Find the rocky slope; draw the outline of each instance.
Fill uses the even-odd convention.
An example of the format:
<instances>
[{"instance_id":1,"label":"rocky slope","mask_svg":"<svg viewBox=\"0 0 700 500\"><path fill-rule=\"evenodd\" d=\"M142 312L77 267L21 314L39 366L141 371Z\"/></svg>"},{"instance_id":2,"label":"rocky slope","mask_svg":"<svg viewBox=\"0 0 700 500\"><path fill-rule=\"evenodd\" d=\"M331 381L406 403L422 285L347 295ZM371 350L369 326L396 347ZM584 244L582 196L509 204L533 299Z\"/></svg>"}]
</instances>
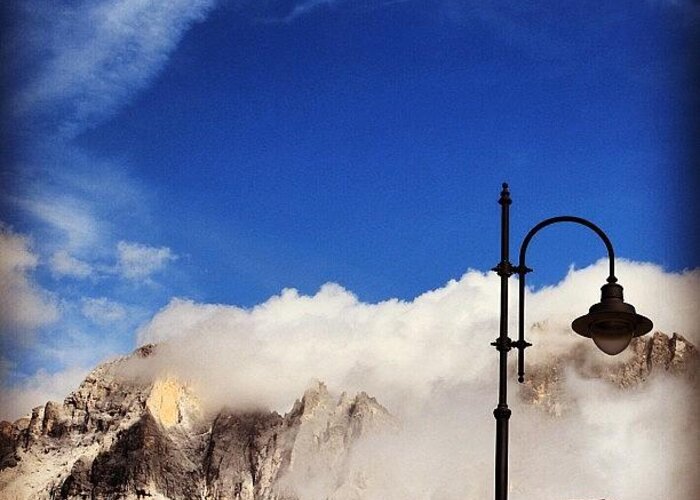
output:
<instances>
[{"instance_id":1,"label":"rocky slope","mask_svg":"<svg viewBox=\"0 0 700 500\"><path fill-rule=\"evenodd\" d=\"M4 499L181 499L296 500L295 485L316 483L336 499L357 498L362 478L345 467L354 443L374 431L396 428L397 422L376 400L364 393L351 397L344 394L337 401L323 383L314 384L285 416L263 411L236 412L224 411L212 416L202 415L196 398L186 386L171 378L160 379L153 383L130 381L119 376L119 370L128 357L99 366L63 403L50 402L33 410L30 418L0 423L0 497ZM147 357L153 352L153 345L136 350L133 356Z\"/></svg>"},{"instance_id":2,"label":"rocky slope","mask_svg":"<svg viewBox=\"0 0 700 500\"><path fill-rule=\"evenodd\" d=\"M621 360L607 358L605 362L594 362L582 351L593 348L589 345L580 344L566 355L551 358L537 365L527 367L526 380L520 387L520 395L525 401L541 408L548 413L557 416L565 412L575 404L566 391L564 386L567 373L589 379L593 378L603 380L621 389L632 387L644 382L651 377L665 374L695 379L700 358L696 348L682 336L675 333L670 337L660 331L653 334L633 339L627 353L621 356Z\"/></svg>"}]
</instances>

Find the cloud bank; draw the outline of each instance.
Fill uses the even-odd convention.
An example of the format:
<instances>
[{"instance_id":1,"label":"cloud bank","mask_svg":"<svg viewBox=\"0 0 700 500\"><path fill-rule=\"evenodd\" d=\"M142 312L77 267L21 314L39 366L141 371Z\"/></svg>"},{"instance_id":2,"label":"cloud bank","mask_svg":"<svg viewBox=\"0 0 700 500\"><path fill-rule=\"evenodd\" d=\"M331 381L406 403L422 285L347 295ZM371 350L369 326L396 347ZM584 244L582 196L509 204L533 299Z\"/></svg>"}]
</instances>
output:
<instances>
[{"instance_id":1,"label":"cloud bank","mask_svg":"<svg viewBox=\"0 0 700 500\"><path fill-rule=\"evenodd\" d=\"M220 390L214 399L236 404L236 399L255 401L280 410L290 405L289 398L301 393L310 379L317 377L336 387L370 391L396 408L401 406L402 394L429 395L436 384L457 384L477 381L492 374L496 357L489 343L498 335L498 277L471 270L465 276L407 302L392 299L375 305L361 302L350 292L335 284L326 284L314 296L305 296L290 288L249 310L223 305L199 304L183 299L174 299L137 334L140 343L163 343L164 358L187 379L204 379L211 395ZM572 270L560 284L527 294L527 324L539 324L528 333L535 346L528 350L528 360L535 363L551 355L567 351L575 344L587 341L570 331L570 320L588 311L589 306L600 299L600 286L604 283L606 262L581 270ZM617 270L628 301L654 320L656 329L670 333L678 331L697 344L700 339L700 314L695 306L700 295L700 269L678 274L664 272L659 266L621 261ZM516 304L516 286L512 286L511 304ZM608 358L589 346L592 356ZM515 305L513 308L511 331L515 332Z\"/></svg>"}]
</instances>

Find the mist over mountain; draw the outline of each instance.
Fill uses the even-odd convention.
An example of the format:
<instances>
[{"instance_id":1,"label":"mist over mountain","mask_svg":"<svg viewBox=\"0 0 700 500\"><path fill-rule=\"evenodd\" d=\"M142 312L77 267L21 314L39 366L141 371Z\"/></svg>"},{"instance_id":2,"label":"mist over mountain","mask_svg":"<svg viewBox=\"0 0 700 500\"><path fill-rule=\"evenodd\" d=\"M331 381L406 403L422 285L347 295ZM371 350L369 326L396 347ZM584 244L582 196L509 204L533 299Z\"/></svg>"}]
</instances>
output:
<instances>
[{"instance_id":1,"label":"mist over mountain","mask_svg":"<svg viewBox=\"0 0 700 500\"><path fill-rule=\"evenodd\" d=\"M299 498L296 492L314 488L320 492L331 492L337 498L356 498L361 487L361 474L348 468L352 444L378 431L395 432L399 423L375 399L364 393L333 398L323 383L315 381L284 416L263 409L236 411L224 408L214 413L205 414L188 385L169 377L146 382L123 377L119 371L130 358L122 358L97 367L63 403L50 402L33 410L30 418L23 418L13 423L3 422L0 490L4 498L143 498L183 499L204 498L229 499L286 499ZM152 355L154 346L143 346L131 356L143 359Z\"/></svg>"},{"instance_id":2,"label":"mist over mountain","mask_svg":"<svg viewBox=\"0 0 700 500\"><path fill-rule=\"evenodd\" d=\"M7 499L233 499L246 500L487 498L491 460L491 432L483 433L479 422L474 429L463 425L489 408L464 401L465 392L458 387L438 387L428 405L398 417L367 393L334 395L324 383L314 380L284 416L263 407L206 409L190 384L165 373L151 378L128 369L135 364L157 364L161 346L146 345L128 356L100 365L61 403L51 401L32 410L31 416L0 424L0 494ZM611 364L598 362L578 345L562 357L553 357L534 366L514 403L516 436L525 432L525 425L545 435L558 431L557 450L574 466L587 462L586 448L569 455L576 442L566 440L575 421L589 419L586 397L570 388L591 383L600 393L631 403L654 396L659 384L696 395L698 354L694 346L677 333L669 337L659 332L634 340L628 357ZM686 448L675 446L673 451L688 461L684 468L665 470L673 481L673 499L693 498L695 460L691 456L698 433L687 427L680 436L692 445ZM547 487L529 485L522 455L515 450L524 446L522 437L514 440L511 490L519 498L555 498ZM633 498L608 491L575 475L568 486L554 481L558 498ZM669 446L662 432L637 426L628 428L653 447ZM530 444L556 467L556 460L547 449L547 439L530 438ZM467 433L475 450L455 452ZM618 411L610 400L602 412ZM539 456L530 456L527 461L544 465ZM659 498L656 488L642 498ZM447 401L462 409L452 414ZM665 456L660 462L676 462ZM618 463L619 471L629 467Z\"/></svg>"}]
</instances>

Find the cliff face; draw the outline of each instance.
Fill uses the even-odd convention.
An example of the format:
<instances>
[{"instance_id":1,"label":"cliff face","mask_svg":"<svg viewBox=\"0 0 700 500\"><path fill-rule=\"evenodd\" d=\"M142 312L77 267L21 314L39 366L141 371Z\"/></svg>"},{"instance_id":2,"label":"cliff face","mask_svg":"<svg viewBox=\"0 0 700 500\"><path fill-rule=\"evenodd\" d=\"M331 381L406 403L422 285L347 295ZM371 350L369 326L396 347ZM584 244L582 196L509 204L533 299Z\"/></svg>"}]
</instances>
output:
<instances>
[{"instance_id":1,"label":"cliff face","mask_svg":"<svg viewBox=\"0 0 700 500\"><path fill-rule=\"evenodd\" d=\"M151 384L126 381L116 375L125 358L98 367L63 403L50 402L33 410L30 418L0 425L0 497L11 499L141 499L296 500L295 485L317 482L333 499L356 498L357 476L350 477L345 466L354 442L372 432L396 427L396 421L377 401L363 393L353 397L342 395L339 401L332 397L323 383L314 384L285 416L263 411L235 412L226 410L208 417L201 414L196 398L187 387L170 378L161 379ZM134 356L149 356L153 347L137 350Z\"/></svg>"},{"instance_id":2,"label":"cliff face","mask_svg":"<svg viewBox=\"0 0 700 500\"><path fill-rule=\"evenodd\" d=\"M520 386L520 395L525 401L541 408L550 414L558 416L567 411L574 403L564 389L564 383L567 372L583 378L599 379L621 389L633 387L644 382L651 377L666 374L694 379L700 359L697 349L682 336L675 333L670 337L663 333L657 332L652 335L634 338L628 348L630 352L618 362L596 363L582 352L591 346L580 345L567 354L537 365L526 367L526 382Z\"/></svg>"}]
</instances>

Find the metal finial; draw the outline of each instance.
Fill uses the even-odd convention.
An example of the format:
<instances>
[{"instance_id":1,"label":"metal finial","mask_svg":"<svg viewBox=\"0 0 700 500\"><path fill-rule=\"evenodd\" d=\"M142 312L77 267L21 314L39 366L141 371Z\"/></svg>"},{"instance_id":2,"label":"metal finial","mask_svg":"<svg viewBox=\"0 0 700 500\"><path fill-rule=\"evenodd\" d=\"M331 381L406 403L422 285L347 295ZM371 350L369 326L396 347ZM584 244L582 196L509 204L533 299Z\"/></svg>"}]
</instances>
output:
<instances>
[{"instance_id":1,"label":"metal finial","mask_svg":"<svg viewBox=\"0 0 700 500\"><path fill-rule=\"evenodd\" d=\"M508 185L505 181L502 185L502 190L500 194L499 204L503 205L504 204L509 204L512 202L509 191Z\"/></svg>"}]
</instances>

